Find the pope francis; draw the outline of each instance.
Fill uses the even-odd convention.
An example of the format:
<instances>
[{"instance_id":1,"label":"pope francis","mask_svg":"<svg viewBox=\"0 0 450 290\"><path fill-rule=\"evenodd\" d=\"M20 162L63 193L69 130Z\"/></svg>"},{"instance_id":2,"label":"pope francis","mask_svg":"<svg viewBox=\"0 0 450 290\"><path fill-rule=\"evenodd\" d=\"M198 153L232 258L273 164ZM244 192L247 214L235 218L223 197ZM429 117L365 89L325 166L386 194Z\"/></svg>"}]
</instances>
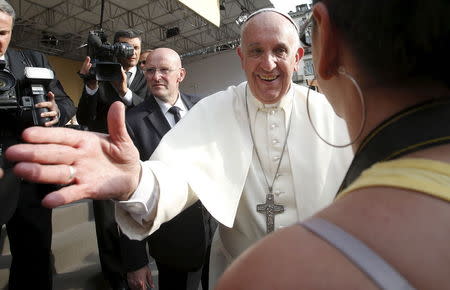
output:
<instances>
[{"instance_id":1,"label":"pope francis","mask_svg":"<svg viewBox=\"0 0 450 290\"><path fill-rule=\"evenodd\" d=\"M303 53L298 40L296 26L288 16L271 9L265 9L252 15L242 29L242 43L238 50L248 81L208 97L196 105L184 119L171 131L167 134L149 161L143 163L141 183L130 200L119 203L116 209L116 218L123 232L132 238L143 239L157 229L164 222L172 218L199 198L212 215L220 222L211 250L210 287L214 284L226 267L247 248L268 233L276 229L293 224L310 216L331 202L345 173L351 159L350 149L334 149L317 138L308 120L305 101L307 89L292 83L291 78ZM335 115L323 95L311 92L309 108L315 125L329 138L333 135L335 143L345 143L347 132L344 122Z\"/></svg>"}]
</instances>

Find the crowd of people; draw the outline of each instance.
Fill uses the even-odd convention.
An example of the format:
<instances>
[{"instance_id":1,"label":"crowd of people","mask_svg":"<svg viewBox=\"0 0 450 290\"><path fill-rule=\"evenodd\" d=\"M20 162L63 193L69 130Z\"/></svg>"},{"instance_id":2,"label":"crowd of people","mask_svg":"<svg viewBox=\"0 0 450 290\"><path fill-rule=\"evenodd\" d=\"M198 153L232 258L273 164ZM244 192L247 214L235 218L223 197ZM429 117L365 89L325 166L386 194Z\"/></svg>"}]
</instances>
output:
<instances>
[{"instance_id":1,"label":"crowd of people","mask_svg":"<svg viewBox=\"0 0 450 290\"><path fill-rule=\"evenodd\" d=\"M44 127L22 125L1 134L6 158L0 183L13 181L1 196L15 212L1 214L13 246L9 289L22 289L42 283L40 289L51 289L50 257L51 253L51 208L87 198L94 199L95 220L102 272L112 289L147 289L155 286L148 264L147 248L157 264L159 289L222 289L445 289L450 287L447 277L450 264L448 255L450 184L450 126L445 125L450 116L450 79L446 71L450 46L450 4L447 0L413 1L373 0L314 0L310 19L299 28L289 15L272 8L254 11L241 26L241 42L237 52L247 81L204 98L181 93L180 85L187 73L177 52L168 48L158 48L141 53L141 38L134 30L117 31L114 40L131 44L135 52L131 57L118 59L123 69L120 81L100 82L88 77L92 62L88 56L79 72L85 83L76 115L84 130L61 128L75 113L75 108L56 78L50 83L48 101L38 105L49 109L42 117L50 118ZM0 51L16 76L23 68L14 68L17 59L35 66L49 66L42 54L7 50L14 21L14 11L6 1L0 0ZM292 82L304 52L304 46L311 46L317 84L324 95ZM34 226L42 242L31 249L19 246L28 242L18 229L29 232ZM21 266L30 267L30 263L41 263L35 280L22 278ZM40 261L25 261L20 259L32 254Z\"/></svg>"}]
</instances>

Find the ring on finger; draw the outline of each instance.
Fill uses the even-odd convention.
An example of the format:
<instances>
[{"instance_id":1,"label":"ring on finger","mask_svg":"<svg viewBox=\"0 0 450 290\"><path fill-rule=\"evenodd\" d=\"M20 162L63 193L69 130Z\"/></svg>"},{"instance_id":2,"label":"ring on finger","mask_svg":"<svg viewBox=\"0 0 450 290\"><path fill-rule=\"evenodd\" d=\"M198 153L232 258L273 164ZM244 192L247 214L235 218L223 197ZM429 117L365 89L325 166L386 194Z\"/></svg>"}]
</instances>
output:
<instances>
[{"instance_id":1,"label":"ring on finger","mask_svg":"<svg viewBox=\"0 0 450 290\"><path fill-rule=\"evenodd\" d=\"M68 182L71 182L75 176L76 172L76 170L73 166L69 165L69 175Z\"/></svg>"}]
</instances>

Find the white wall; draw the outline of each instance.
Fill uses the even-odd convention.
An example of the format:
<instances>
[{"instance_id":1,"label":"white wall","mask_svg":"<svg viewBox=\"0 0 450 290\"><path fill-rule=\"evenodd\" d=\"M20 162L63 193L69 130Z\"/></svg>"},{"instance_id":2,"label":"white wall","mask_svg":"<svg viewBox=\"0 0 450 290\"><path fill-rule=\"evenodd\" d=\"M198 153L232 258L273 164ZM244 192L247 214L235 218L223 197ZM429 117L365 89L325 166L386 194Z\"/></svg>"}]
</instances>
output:
<instances>
[{"instance_id":1,"label":"white wall","mask_svg":"<svg viewBox=\"0 0 450 290\"><path fill-rule=\"evenodd\" d=\"M225 89L231 85L236 85L246 80L245 75L241 67L240 60L235 50L233 49L216 54L199 58L200 57L195 57L195 59L187 59L183 64L187 72L186 78L185 78L180 87L182 92L195 95L206 96Z\"/></svg>"}]
</instances>

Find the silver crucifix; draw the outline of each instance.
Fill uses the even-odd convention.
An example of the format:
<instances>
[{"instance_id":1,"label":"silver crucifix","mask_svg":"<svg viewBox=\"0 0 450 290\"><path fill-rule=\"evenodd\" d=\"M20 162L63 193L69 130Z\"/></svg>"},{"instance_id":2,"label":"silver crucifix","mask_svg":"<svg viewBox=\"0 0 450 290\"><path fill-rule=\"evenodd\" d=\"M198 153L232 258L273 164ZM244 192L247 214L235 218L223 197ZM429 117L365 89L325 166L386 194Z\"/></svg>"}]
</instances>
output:
<instances>
[{"instance_id":1,"label":"silver crucifix","mask_svg":"<svg viewBox=\"0 0 450 290\"><path fill-rule=\"evenodd\" d=\"M269 233L274 231L274 221L275 215L284 212L284 206L280 205L274 203L274 195L272 194L267 194L266 199L266 203L264 204L258 204L257 207L257 212L262 213L266 215L266 232Z\"/></svg>"}]
</instances>

